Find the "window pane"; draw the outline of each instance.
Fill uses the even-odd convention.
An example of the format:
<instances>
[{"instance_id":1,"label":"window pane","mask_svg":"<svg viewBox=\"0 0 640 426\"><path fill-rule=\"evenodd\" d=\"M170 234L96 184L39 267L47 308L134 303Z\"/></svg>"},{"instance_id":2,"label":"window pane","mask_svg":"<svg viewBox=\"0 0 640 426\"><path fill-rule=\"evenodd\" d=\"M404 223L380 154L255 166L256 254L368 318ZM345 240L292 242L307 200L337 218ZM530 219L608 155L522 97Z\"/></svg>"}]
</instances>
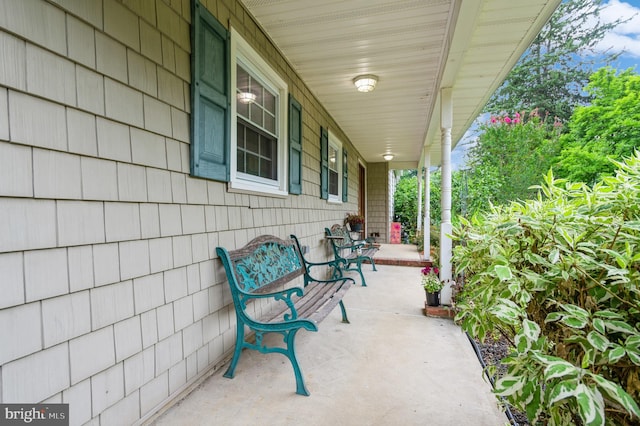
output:
<instances>
[{"instance_id":1,"label":"window pane","mask_svg":"<svg viewBox=\"0 0 640 426\"><path fill-rule=\"evenodd\" d=\"M256 103L252 103L250 106L250 118L251 122L259 126L260 127L262 127L263 123L263 111L261 107Z\"/></svg>"},{"instance_id":2,"label":"window pane","mask_svg":"<svg viewBox=\"0 0 640 426\"><path fill-rule=\"evenodd\" d=\"M338 168L337 159L337 151L335 147L331 146L329 148L329 166L330 170L337 172Z\"/></svg>"},{"instance_id":3,"label":"window pane","mask_svg":"<svg viewBox=\"0 0 640 426\"><path fill-rule=\"evenodd\" d=\"M338 174L335 170L330 170L329 173L329 194L337 196L338 194Z\"/></svg>"},{"instance_id":4,"label":"window pane","mask_svg":"<svg viewBox=\"0 0 640 426\"><path fill-rule=\"evenodd\" d=\"M275 117L270 114L266 112L265 111L264 125L265 129L271 133L275 133Z\"/></svg>"},{"instance_id":5,"label":"window pane","mask_svg":"<svg viewBox=\"0 0 640 426\"><path fill-rule=\"evenodd\" d=\"M267 90L265 90L264 93L264 100L262 103L266 111L267 111L273 115L275 115L276 111L275 112L276 106L276 100L274 95Z\"/></svg>"},{"instance_id":6,"label":"window pane","mask_svg":"<svg viewBox=\"0 0 640 426\"><path fill-rule=\"evenodd\" d=\"M247 151L255 153L259 153L259 136L256 132L252 131L249 129L247 129L246 134L245 144L246 148Z\"/></svg>"},{"instance_id":7,"label":"window pane","mask_svg":"<svg viewBox=\"0 0 640 426\"><path fill-rule=\"evenodd\" d=\"M246 173L257 176L259 176L259 165L260 161L258 156L248 153L247 152L246 159Z\"/></svg>"},{"instance_id":8,"label":"window pane","mask_svg":"<svg viewBox=\"0 0 640 426\"><path fill-rule=\"evenodd\" d=\"M237 171L268 179L277 180L277 141L272 137L256 130L240 120L238 122L237 159L238 157Z\"/></svg>"}]
</instances>

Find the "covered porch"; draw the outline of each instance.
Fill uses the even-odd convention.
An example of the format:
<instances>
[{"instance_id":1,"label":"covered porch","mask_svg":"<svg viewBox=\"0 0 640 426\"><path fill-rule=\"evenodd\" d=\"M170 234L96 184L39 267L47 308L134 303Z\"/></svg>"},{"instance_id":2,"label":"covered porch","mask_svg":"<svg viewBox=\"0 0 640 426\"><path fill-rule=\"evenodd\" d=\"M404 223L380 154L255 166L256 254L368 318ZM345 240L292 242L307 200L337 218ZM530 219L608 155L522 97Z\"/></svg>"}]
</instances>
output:
<instances>
[{"instance_id":1,"label":"covered porch","mask_svg":"<svg viewBox=\"0 0 640 426\"><path fill-rule=\"evenodd\" d=\"M507 416L498 408L488 382L483 378L481 366L467 337L451 320L425 317L422 312L424 293L419 283L419 267L380 265L376 273L366 268L367 287L355 286L349 290L344 300L351 324L343 324L337 309L321 324L317 333L302 332L297 339L297 353L311 396L305 397L295 394L295 383L291 366L285 357L275 354L267 355L245 350L232 380L222 377L227 365L221 365L202 381L195 384L174 400L174 405L148 420L146 424L165 425L226 424L313 425L360 425L367 424L442 425L465 424L494 426L506 423ZM409 246L389 245L381 251L397 249L401 258Z\"/></svg>"}]
</instances>

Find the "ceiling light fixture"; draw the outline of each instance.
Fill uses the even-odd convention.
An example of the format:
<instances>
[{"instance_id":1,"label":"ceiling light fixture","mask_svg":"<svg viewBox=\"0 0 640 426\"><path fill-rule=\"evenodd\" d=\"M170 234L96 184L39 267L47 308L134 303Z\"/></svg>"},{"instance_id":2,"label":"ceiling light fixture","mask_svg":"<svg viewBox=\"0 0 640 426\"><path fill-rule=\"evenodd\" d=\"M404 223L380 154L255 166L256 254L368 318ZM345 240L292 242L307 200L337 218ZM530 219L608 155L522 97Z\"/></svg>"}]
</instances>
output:
<instances>
[{"instance_id":1,"label":"ceiling light fixture","mask_svg":"<svg viewBox=\"0 0 640 426\"><path fill-rule=\"evenodd\" d=\"M249 92L241 92L237 94L237 98L239 102L246 104L254 103L257 97L256 94Z\"/></svg>"},{"instance_id":2,"label":"ceiling light fixture","mask_svg":"<svg viewBox=\"0 0 640 426\"><path fill-rule=\"evenodd\" d=\"M391 161L394 157L394 155L389 153L385 154L384 153L383 157L385 161Z\"/></svg>"},{"instance_id":3,"label":"ceiling light fixture","mask_svg":"<svg viewBox=\"0 0 640 426\"><path fill-rule=\"evenodd\" d=\"M360 75L353 79L353 82L359 92L369 92L373 91L378 81L378 77L374 75Z\"/></svg>"}]
</instances>

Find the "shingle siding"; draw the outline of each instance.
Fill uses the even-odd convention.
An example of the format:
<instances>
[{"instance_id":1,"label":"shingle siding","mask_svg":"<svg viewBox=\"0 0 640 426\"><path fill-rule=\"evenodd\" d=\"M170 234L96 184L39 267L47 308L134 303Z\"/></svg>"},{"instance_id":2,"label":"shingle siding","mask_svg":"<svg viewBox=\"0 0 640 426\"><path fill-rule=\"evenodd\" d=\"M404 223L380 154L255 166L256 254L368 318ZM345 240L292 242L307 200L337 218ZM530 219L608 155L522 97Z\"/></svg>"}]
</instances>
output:
<instances>
[{"instance_id":1,"label":"shingle siding","mask_svg":"<svg viewBox=\"0 0 640 426\"><path fill-rule=\"evenodd\" d=\"M224 183L190 177L190 1L66 0L9 1L0 17L0 271L3 293L0 303L0 402L69 402L72 406L70 424L131 423L148 415L229 355L235 339L235 318L222 267L214 254L217 244L236 249L259 234L298 235L316 260L328 256L323 241L323 228L341 220L345 212L356 210L357 174L353 168L359 156L332 119L244 11L240 1L208 1L211 12L226 26L231 18L235 26L286 81L290 91L303 106L302 194L283 198L230 192ZM319 126L330 127L350 149L350 204L329 204L319 198Z\"/></svg>"}]
</instances>

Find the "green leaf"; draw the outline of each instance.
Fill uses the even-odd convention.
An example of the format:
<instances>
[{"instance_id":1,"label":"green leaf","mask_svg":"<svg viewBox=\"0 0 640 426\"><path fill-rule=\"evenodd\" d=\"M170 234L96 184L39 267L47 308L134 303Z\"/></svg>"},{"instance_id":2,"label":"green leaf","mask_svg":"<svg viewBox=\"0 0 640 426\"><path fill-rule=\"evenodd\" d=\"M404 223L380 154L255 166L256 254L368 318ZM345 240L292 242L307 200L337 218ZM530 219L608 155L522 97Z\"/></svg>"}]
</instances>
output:
<instances>
[{"instance_id":1,"label":"green leaf","mask_svg":"<svg viewBox=\"0 0 640 426\"><path fill-rule=\"evenodd\" d=\"M514 394L522 389L526 382L526 376L514 376L506 375L496 381L494 389L495 393L501 396L509 396Z\"/></svg>"},{"instance_id":2,"label":"green leaf","mask_svg":"<svg viewBox=\"0 0 640 426\"><path fill-rule=\"evenodd\" d=\"M587 336L588 342L596 349L601 352L604 352L608 347L610 343L608 339L603 335L595 331L591 331Z\"/></svg>"},{"instance_id":3,"label":"green leaf","mask_svg":"<svg viewBox=\"0 0 640 426\"><path fill-rule=\"evenodd\" d=\"M640 366L640 353L627 351L627 354L630 360L635 364L639 366Z\"/></svg>"},{"instance_id":4,"label":"green leaf","mask_svg":"<svg viewBox=\"0 0 640 426\"><path fill-rule=\"evenodd\" d=\"M567 398L576 396L576 390L578 385L577 381L573 380L563 380L554 386L551 390L549 396L549 400L548 404L551 405L559 401Z\"/></svg>"},{"instance_id":5,"label":"green leaf","mask_svg":"<svg viewBox=\"0 0 640 426\"><path fill-rule=\"evenodd\" d=\"M591 378L594 380L598 387L602 392L625 408L630 413L640 418L640 408L630 395L618 384L610 381L599 375L595 374L590 374Z\"/></svg>"},{"instance_id":6,"label":"green leaf","mask_svg":"<svg viewBox=\"0 0 640 426\"><path fill-rule=\"evenodd\" d=\"M568 376L572 377L576 377L579 373L579 369L575 366L567 361L561 360L556 360L547 366L544 371L544 377L546 381L556 378Z\"/></svg>"},{"instance_id":7,"label":"green leaf","mask_svg":"<svg viewBox=\"0 0 640 426\"><path fill-rule=\"evenodd\" d=\"M579 384L576 390L577 394L578 410L581 417L585 425L592 426L602 426L605 424L604 403L602 396L596 389L595 391L583 384Z\"/></svg>"},{"instance_id":8,"label":"green leaf","mask_svg":"<svg viewBox=\"0 0 640 426\"><path fill-rule=\"evenodd\" d=\"M534 420L538 418L542 413L543 409L542 400L541 387L536 385L532 393L531 400L526 406L526 411L528 419Z\"/></svg>"},{"instance_id":9,"label":"green leaf","mask_svg":"<svg viewBox=\"0 0 640 426\"><path fill-rule=\"evenodd\" d=\"M550 312L545 319L545 323L554 322L560 320L564 317L564 314L559 312Z\"/></svg>"},{"instance_id":10,"label":"green leaf","mask_svg":"<svg viewBox=\"0 0 640 426\"><path fill-rule=\"evenodd\" d=\"M495 268L495 272L498 277L501 281L511 280L513 276L511 270L508 266L500 265L496 265Z\"/></svg>"},{"instance_id":11,"label":"green leaf","mask_svg":"<svg viewBox=\"0 0 640 426\"><path fill-rule=\"evenodd\" d=\"M558 249L556 248L557 249L553 249L549 254L549 261L553 264L557 263L558 262L560 257L560 253Z\"/></svg>"},{"instance_id":12,"label":"green leaf","mask_svg":"<svg viewBox=\"0 0 640 426\"><path fill-rule=\"evenodd\" d=\"M615 331L630 334L637 334L635 328L624 322L620 321L610 320L612 321L605 321L606 328L611 331Z\"/></svg>"},{"instance_id":13,"label":"green leaf","mask_svg":"<svg viewBox=\"0 0 640 426\"><path fill-rule=\"evenodd\" d=\"M567 312L572 316L578 318L586 320L590 319L589 318L589 312L582 308L578 306L570 304L561 304L560 306Z\"/></svg>"},{"instance_id":14,"label":"green leaf","mask_svg":"<svg viewBox=\"0 0 640 426\"><path fill-rule=\"evenodd\" d=\"M607 352L607 356L609 364L614 364L624 357L626 352L624 348L623 347L619 345L615 345L614 349L611 350Z\"/></svg>"},{"instance_id":15,"label":"green leaf","mask_svg":"<svg viewBox=\"0 0 640 426\"><path fill-rule=\"evenodd\" d=\"M566 316L560 321L563 323L568 326L572 328L581 329L585 327L588 323L588 321L584 319L580 318Z\"/></svg>"},{"instance_id":16,"label":"green leaf","mask_svg":"<svg viewBox=\"0 0 640 426\"><path fill-rule=\"evenodd\" d=\"M540 334L540 328L537 323L534 322L527 319L525 319L522 324L522 331L528 340L532 341L536 341Z\"/></svg>"},{"instance_id":17,"label":"green leaf","mask_svg":"<svg viewBox=\"0 0 640 426\"><path fill-rule=\"evenodd\" d=\"M616 312L608 310L602 310L594 313L594 317L598 317L608 319L621 319L624 317L623 316Z\"/></svg>"},{"instance_id":18,"label":"green leaf","mask_svg":"<svg viewBox=\"0 0 640 426\"><path fill-rule=\"evenodd\" d=\"M630 347L638 349L640 348L640 335L635 334L637 335L634 335L628 336L625 342L625 346L628 348Z\"/></svg>"},{"instance_id":19,"label":"green leaf","mask_svg":"<svg viewBox=\"0 0 640 426\"><path fill-rule=\"evenodd\" d=\"M605 324L603 320L599 318L594 318L592 324L593 328L597 331L602 334L604 334L606 333L605 328Z\"/></svg>"},{"instance_id":20,"label":"green leaf","mask_svg":"<svg viewBox=\"0 0 640 426\"><path fill-rule=\"evenodd\" d=\"M519 319L521 315L521 309L513 302L509 299L499 298L496 302L496 304L489 309L489 312L494 315L500 320L512 325L517 325Z\"/></svg>"},{"instance_id":21,"label":"green leaf","mask_svg":"<svg viewBox=\"0 0 640 426\"><path fill-rule=\"evenodd\" d=\"M519 333L515 336L514 341L517 352L521 354L528 352L531 347L531 342L523 333Z\"/></svg>"}]
</instances>

